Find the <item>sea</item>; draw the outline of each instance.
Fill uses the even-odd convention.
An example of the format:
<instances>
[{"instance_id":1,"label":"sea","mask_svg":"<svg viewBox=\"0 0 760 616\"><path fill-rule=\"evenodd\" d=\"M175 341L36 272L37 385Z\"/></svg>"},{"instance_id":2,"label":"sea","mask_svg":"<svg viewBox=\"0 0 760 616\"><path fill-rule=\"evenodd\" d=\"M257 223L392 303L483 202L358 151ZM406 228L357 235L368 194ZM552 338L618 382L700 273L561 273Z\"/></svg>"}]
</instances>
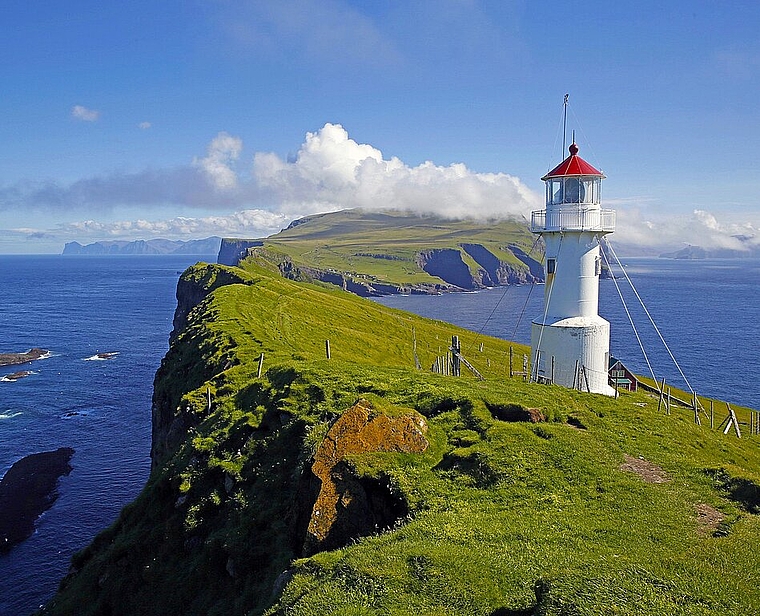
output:
<instances>
[{"instance_id":1,"label":"sea","mask_svg":"<svg viewBox=\"0 0 760 616\"><path fill-rule=\"evenodd\" d=\"M214 261L216 256L0 256L0 352L21 352L37 346L50 350L50 357L25 365L0 368L0 476L17 460L32 453L73 446L72 473L60 479L56 503L38 519L35 534L0 558L0 616L25 616L46 603L68 570L71 556L116 519L121 509L143 488L149 472L152 379L168 346L174 308L176 283L182 270L196 261ZM685 389L684 378L699 394L760 409L760 259L680 261L660 259L626 259L614 279L600 281L600 314L611 322L611 352L635 372L650 375L650 365L657 378ZM531 320L542 315L543 285L522 285L435 296L391 296L375 299L380 303L465 327L481 334L529 343ZM3 381L4 375L27 369L33 374L16 381Z\"/></svg>"}]
</instances>

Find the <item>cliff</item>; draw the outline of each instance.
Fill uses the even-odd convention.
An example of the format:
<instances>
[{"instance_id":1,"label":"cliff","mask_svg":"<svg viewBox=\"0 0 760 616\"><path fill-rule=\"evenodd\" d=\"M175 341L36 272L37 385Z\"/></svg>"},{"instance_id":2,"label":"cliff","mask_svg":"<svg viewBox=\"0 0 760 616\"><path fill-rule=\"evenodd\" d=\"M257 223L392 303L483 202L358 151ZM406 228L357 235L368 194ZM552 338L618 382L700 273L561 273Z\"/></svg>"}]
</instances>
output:
<instances>
[{"instance_id":1,"label":"cliff","mask_svg":"<svg viewBox=\"0 0 760 616\"><path fill-rule=\"evenodd\" d=\"M506 378L510 343L396 311L329 287L284 279L274 267L247 261L242 269L198 264L182 275L173 340L155 380L153 468L147 487L110 528L73 558L71 571L43 614L217 614L284 615L343 614L578 615L615 613L630 615L755 613L760 598L756 573L760 560L753 545L760 529L760 456L756 436L740 439L695 424L691 410L658 413L657 399L644 392L623 394L618 400ZM452 335L459 335L464 353L486 379L445 377L414 366L429 366L446 348ZM331 342L331 359L325 357L325 340ZM740 421L749 421L749 412L739 409Z\"/></svg>"},{"instance_id":2,"label":"cliff","mask_svg":"<svg viewBox=\"0 0 760 616\"><path fill-rule=\"evenodd\" d=\"M523 221L502 221L484 226L471 221L424 217L398 212L373 213L360 210L346 210L329 214L306 217L293 222L287 229L266 239L223 239L217 262L233 266L251 258L268 261L279 269L282 275L291 279L325 282L364 297L400 293L434 293L480 289L495 286L543 281L543 270L540 263L541 253Z\"/></svg>"}]
</instances>

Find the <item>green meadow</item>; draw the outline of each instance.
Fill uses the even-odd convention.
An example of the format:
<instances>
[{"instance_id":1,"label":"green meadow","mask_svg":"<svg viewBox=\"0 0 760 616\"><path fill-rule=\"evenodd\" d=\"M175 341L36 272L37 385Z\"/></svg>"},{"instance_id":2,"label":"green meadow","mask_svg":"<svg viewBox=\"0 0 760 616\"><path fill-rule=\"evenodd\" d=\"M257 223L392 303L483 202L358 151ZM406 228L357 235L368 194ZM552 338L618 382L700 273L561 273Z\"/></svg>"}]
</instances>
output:
<instances>
[{"instance_id":1,"label":"green meadow","mask_svg":"<svg viewBox=\"0 0 760 616\"><path fill-rule=\"evenodd\" d=\"M208 294L190 313L188 324L172 344L157 375L155 399L169 424L185 428L175 445L161 452L146 488L113 525L77 554L57 596L41 613L56 614L439 615L522 616L760 614L760 553L760 437L745 433L742 438L695 423L693 410L674 405L667 415L654 394L623 392L617 400L509 377L510 346L519 368L527 348L391 309L326 286L282 279L265 264L248 261L240 268L198 264L182 277ZM381 413L393 414L412 409L426 418L428 447L423 453L377 452L351 455L345 468L356 477L371 479L404 504L405 512L390 529L353 539L341 548L305 556L296 518L304 506L303 478L310 473L314 453L332 424L360 398ZM463 368L459 377L431 373L432 362L446 353L453 335L459 336L463 354L484 379ZM512 410L538 409L545 422L504 421ZM749 422L749 411L740 409L739 421Z\"/></svg>"},{"instance_id":2,"label":"green meadow","mask_svg":"<svg viewBox=\"0 0 760 616\"><path fill-rule=\"evenodd\" d=\"M417 256L422 250L441 249L452 249L460 252L463 260L471 272L476 272L479 266L459 245L464 242L481 244L500 260L519 269L527 268L506 246L515 245L526 253L531 253L536 239L523 222L508 220L489 221L487 225L473 220L448 220L438 217L414 216L404 212L373 213L355 209L308 217L293 226L264 240L264 246L273 258L288 258L295 264L367 277L382 282L403 285L429 283L432 278L417 264ZM540 249L534 249L532 257L540 260Z\"/></svg>"}]
</instances>

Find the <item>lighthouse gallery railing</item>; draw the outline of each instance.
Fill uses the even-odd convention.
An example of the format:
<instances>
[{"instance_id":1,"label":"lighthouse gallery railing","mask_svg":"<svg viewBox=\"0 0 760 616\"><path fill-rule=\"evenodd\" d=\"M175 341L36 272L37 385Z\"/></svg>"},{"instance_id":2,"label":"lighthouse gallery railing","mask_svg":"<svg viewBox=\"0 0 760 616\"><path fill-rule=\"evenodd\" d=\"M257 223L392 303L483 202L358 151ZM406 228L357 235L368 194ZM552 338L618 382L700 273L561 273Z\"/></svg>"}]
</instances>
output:
<instances>
[{"instance_id":1,"label":"lighthouse gallery railing","mask_svg":"<svg viewBox=\"0 0 760 616\"><path fill-rule=\"evenodd\" d=\"M615 210L587 209L580 209L576 207L570 208L556 208L548 210L533 211L531 217L531 231L535 233L546 231L584 231L613 232L615 227Z\"/></svg>"}]
</instances>

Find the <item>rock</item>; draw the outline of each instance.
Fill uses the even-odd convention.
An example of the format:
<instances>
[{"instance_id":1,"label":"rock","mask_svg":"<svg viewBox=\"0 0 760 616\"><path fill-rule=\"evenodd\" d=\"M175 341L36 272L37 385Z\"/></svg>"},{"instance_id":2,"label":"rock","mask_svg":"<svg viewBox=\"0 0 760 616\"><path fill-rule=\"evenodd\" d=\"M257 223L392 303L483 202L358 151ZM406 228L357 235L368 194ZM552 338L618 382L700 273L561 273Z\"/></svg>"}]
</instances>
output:
<instances>
[{"instance_id":1,"label":"rock","mask_svg":"<svg viewBox=\"0 0 760 616\"><path fill-rule=\"evenodd\" d=\"M312 509L307 529L304 551L308 553L340 547L359 537L390 528L407 513L406 503L391 493L389 486L376 479L358 477L346 460L347 456L371 452L393 452L420 453L427 449L427 424L424 418L414 411L393 417L376 412L366 400L360 399L339 418L329 431L315 454L311 472L322 483Z\"/></svg>"},{"instance_id":2,"label":"rock","mask_svg":"<svg viewBox=\"0 0 760 616\"><path fill-rule=\"evenodd\" d=\"M0 353L0 366L17 365L26 363L43 358L48 355L49 351L41 348L33 348L28 351L23 353Z\"/></svg>"},{"instance_id":3,"label":"rock","mask_svg":"<svg viewBox=\"0 0 760 616\"><path fill-rule=\"evenodd\" d=\"M274 598L279 596L287 585L293 578L294 574L291 569L287 569L280 574L276 579L273 585L272 593L272 597Z\"/></svg>"},{"instance_id":4,"label":"rock","mask_svg":"<svg viewBox=\"0 0 760 616\"><path fill-rule=\"evenodd\" d=\"M544 414L537 408L527 408L517 404L485 404L495 419L508 422L523 422L538 423L546 421Z\"/></svg>"},{"instance_id":5,"label":"rock","mask_svg":"<svg viewBox=\"0 0 760 616\"><path fill-rule=\"evenodd\" d=\"M217 259L217 263L232 266L236 266L243 259L247 257L250 248L263 246L263 240L253 239L255 240L235 239L224 238L221 242Z\"/></svg>"},{"instance_id":6,"label":"rock","mask_svg":"<svg viewBox=\"0 0 760 616\"><path fill-rule=\"evenodd\" d=\"M23 458L12 465L0 482L0 553L7 552L14 546L33 534L35 521L43 512L51 507L57 498L56 488L58 480L61 476L69 474L72 468L69 462L75 451L70 448L61 448L57 450L33 454Z\"/></svg>"},{"instance_id":7,"label":"rock","mask_svg":"<svg viewBox=\"0 0 760 616\"><path fill-rule=\"evenodd\" d=\"M463 260L460 250L448 248L421 251L417 257L417 265L428 274L439 278L460 289L472 290L488 286L480 280L476 280Z\"/></svg>"},{"instance_id":8,"label":"rock","mask_svg":"<svg viewBox=\"0 0 760 616\"><path fill-rule=\"evenodd\" d=\"M235 483L234 478L230 475L225 473L224 486L225 490L227 494L231 493L234 487Z\"/></svg>"},{"instance_id":9,"label":"rock","mask_svg":"<svg viewBox=\"0 0 760 616\"><path fill-rule=\"evenodd\" d=\"M10 382L14 382L20 379L27 377L33 373L30 371L19 371L9 374L5 375L2 380Z\"/></svg>"}]
</instances>

